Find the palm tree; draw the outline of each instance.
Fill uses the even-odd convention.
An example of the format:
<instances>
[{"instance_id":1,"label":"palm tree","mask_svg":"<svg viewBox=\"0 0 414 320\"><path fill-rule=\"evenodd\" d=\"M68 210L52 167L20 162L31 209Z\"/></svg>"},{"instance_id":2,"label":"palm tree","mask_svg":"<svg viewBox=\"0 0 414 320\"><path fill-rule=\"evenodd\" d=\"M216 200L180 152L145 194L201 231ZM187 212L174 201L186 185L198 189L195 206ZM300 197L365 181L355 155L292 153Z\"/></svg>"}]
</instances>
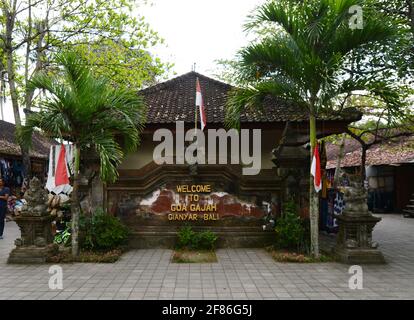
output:
<instances>
[{"instance_id":1,"label":"palm tree","mask_svg":"<svg viewBox=\"0 0 414 320\"><path fill-rule=\"evenodd\" d=\"M100 178L105 182L114 182L118 176L117 168L125 153L135 150L139 143L139 134L143 127L145 116L145 109L143 101L134 91L122 88L115 88L109 84L107 79L94 77L85 63L75 53L64 53L57 56L57 61L60 66L59 71L53 75L42 73L37 74L31 81L30 86L33 90L38 89L44 92L44 98L40 102L40 111L28 115L26 123L21 132L22 141L30 143L33 130L38 127L48 137L71 141L75 149L73 190L71 196L72 204L71 208L72 216L72 255L79 255L79 219L80 209L78 193L81 153L85 151L94 151L100 159Z\"/></svg>"},{"instance_id":2,"label":"palm tree","mask_svg":"<svg viewBox=\"0 0 414 320\"><path fill-rule=\"evenodd\" d=\"M371 43L387 41L396 35L395 26L385 17L381 16L368 7L363 7L363 29L350 28L351 13L354 5L362 6L365 2L358 0L311 0L307 1L279 0L268 2L260 6L246 25L246 30L260 30L259 39L240 51L236 73L241 87L235 90L230 96L227 107L227 126L238 126L241 112L247 108L259 108L265 96L277 96L292 102L306 112L309 117L311 156L316 144L316 118L323 112L333 112L337 107L339 98L347 99L357 90L366 90L385 99L393 96L391 87L384 81L370 82L367 78L353 76L345 71L353 53ZM318 235L318 198L311 180L309 192L311 231L311 251L314 256L319 256Z\"/></svg>"}]
</instances>

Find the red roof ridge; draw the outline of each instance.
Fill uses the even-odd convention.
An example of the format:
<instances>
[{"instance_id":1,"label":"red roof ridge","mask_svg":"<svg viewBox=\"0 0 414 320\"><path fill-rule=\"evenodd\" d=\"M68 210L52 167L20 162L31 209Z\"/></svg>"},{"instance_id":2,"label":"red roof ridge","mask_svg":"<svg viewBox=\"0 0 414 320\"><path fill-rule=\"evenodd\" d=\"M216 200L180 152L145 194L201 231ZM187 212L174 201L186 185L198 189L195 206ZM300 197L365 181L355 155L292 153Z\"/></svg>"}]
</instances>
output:
<instances>
[{"instance_id":1,"label":"red roof ridge","mask_svg":"<svg viewBox=\"0 0 414 320\"><path fill-rule=\"evenodd\" d=\"M203 79L208 82L212 82L216 84L224 86L228 89L234 88L233 87L233 86L224 82L221 81L204 75L200 73L194 71L190 71L190 72L185 73L165 81L148 87L139 91L139 93L147 93L154 92L160 90L161 90L167 87L171 84L181 80L185 80L187 78L191 77Z\"/></svg>"}]
</instances>

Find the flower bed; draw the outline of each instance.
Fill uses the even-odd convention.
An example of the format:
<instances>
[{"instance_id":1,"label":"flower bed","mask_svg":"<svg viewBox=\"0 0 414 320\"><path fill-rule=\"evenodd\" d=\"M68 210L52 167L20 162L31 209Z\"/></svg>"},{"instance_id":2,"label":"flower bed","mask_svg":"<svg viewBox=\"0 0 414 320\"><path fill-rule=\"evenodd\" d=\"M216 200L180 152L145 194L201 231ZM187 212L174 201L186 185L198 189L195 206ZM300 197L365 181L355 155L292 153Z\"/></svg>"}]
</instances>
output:
<instances>
[{"instance_id":1,"label":"flower bed","mask_svg":"<svg viewBox=\"0 0 414 320\"><path fill-rule=\"evenodd\" d=\"M113 263L119 260L122 255L122 250L117 249L103 252L82 251L77 257L73 257L70 252L66 251L62 251L58 252L51 256L47 258L47 262L52 263L72 263L76 262L91 263Z\"/></svg>"},{"instance_id":2,"label":"flower bed","mask_svg":"<svg viewBox=\"0 0 414 320\"><path fill-rule=\"evenodd\" d=\"M172 260L173 263L213 263L217 262L217 257L214 251L204 250L186 250L182 249L184 250L177 250L173 253Z\"/></svg>"},{"instance_id":3,"label":"flower bed","mask_svg":"<svg viewBox=\"0 0 414 320\"><path fill-rule=\"evenodd\" d=\"M320 255L320 257L319 258L315 258L311 256L306 254L293 252L282 250L276 249L272 246L265 249L271 254L271 255L274 260L278 262L304 263L330 262L334 262L334 258L330 256L324 255Z\"/></svg>"}]
</instances>

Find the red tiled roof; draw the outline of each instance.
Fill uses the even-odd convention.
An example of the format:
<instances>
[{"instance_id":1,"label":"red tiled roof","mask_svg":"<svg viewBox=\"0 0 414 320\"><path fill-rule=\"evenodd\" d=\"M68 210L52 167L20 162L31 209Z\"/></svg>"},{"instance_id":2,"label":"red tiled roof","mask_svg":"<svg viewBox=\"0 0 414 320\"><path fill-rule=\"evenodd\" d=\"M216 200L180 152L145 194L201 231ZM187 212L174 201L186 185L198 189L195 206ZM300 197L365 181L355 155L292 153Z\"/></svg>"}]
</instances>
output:
<instances>
[{"instance_id":1,"label":"red tiled roof","mask_svg":"<svg viewBox=\"0 0 414 320\"><path fill-rule=\"evenodd\" d=\"M366 159L366 165L385 165L409 163L414 163L414 136L409 137L401 137L384 142L373 146L367 150ZM360 144L354 139L348 138L350 139L346 139L344 156L341 162L341 167L352 167L361 165L361 160L362 150ZM327 143L327 159L328 159L326 168L329 169L335 168L337 164L337 157L339 153L339 149L340 141L337 144Z\"/></svg>"},{"instance_id":2,"label":"red tiled roof","mask_svg":"<svg viewBox=\"0 0 414 320\"><path fill-rule=\"evenodd\" d=\"M183 75L140 91L143 96L148 108L147 121L148 124L161 124L174 123L177 121L184 121L190 123L194 123L195 117L195 108L196 78L198 77L200 82L206 113L207 123L213 123L224 124L226 100L229 92L233 87L230 85L207 77L201 74L194 72L190 72ZM308 120L307 112L296 106L283 100L272 97L268 97L264 101L263 109L259 110L249 110L243 113L240 119L242 123L250 122L255 123L297 121L304 121ZM341 115L320 116L320 120L336 121L335 120L352 122L360 119L361 114L353 109L344 111Z\"/></svg>"}]
</instances>

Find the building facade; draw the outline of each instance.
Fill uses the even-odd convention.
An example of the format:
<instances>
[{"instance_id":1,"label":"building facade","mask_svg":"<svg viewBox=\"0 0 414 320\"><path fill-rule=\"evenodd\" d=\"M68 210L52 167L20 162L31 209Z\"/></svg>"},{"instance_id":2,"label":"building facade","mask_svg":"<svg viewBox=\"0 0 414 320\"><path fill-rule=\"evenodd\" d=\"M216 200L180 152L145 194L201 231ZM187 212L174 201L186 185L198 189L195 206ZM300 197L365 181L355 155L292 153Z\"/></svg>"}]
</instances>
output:
<instances>
[{"instance_id":1,"label":"building facade","mask_svg":"<svg viewBox=\"0 0 414 320\"><path fill-rule=\"evenodd\" d=\"M171 244L180 226L187 225L202 229L209 228L217 232L220 237L219 245L232 246L258 246L269 240L269 234L264 231L264 225L279 214L284 201L290 197L299 204L302 216L307 217L307 197L309 182L309 151L304 147L308 140L308 117L306 111L279 99L265 98L263 109L247 110L240 116L240 132L232 138L217 139L214 147L208 130L220 130L225 131L226 101L232 86L191 71L181 76L141 91L148 109L146 124L138 151L127 156L119 168L119 179L113 184L101 186L97 182L95 188L103 193L93 192L92 202L97 203L102 201L109 212L121 218L133 231L132 247L146 247L167 246ZM191 141L183 141L186 133L195 127L195 98L197 77L200 83L207 119L207 126L204 131L205 139L204 148L206 163L190 164L185 160ZM347 110L340 115L319 118L317 122L318 137L343 132L349 123L360 119L360 114L354 110ZM172 133L173 147L162 151L163 164L156 151L165 140L153 137L160 128ZM255 175L244 174L253 161L259 161L253 150L255 141L259 143L260 171ZM217 161L207 161L213 158Z\"/></svg>"}]
</instances>

